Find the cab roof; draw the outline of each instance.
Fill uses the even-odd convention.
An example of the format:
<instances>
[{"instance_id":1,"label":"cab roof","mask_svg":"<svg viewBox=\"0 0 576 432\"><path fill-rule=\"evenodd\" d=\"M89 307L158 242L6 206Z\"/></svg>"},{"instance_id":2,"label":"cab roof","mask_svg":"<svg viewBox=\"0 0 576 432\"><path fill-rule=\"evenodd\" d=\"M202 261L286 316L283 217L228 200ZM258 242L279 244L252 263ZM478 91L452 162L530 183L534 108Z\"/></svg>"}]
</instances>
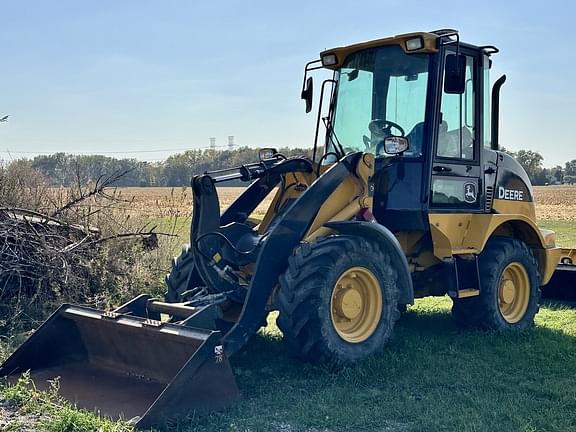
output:
<instances>
[{"instance_id":1,"label":"cab roof","mask_svg":"<svg viewBox=\"0 0 576 432\"><path fill-rule=\"evenodd\" d=\"M320 53L321 58L333 54L336 58L336 62L328 65L324 63L324 67L330 69L336 69L340 68L348 56L353 53L366 49L390 45L399 45L405 52L410 54L421 53L434 53L438 52L440 44L439 39L450 40L449 38L455 36L454 43L458 38L458 31L450 29L444 29L431 32L414 32L358 43L346 46L329 49ZM477 46L464 43L458 41L459 45L483 51L488 56L498 52L498 49L492 46ZM416 40L421 40L417 49L409 49L407 42Z\"/></svg>"},{"instance_id":2,"label":"cab roof","mask_svg":"<svg viewBox=\"0 0 576 432\"><path fill-rule=\"evenodd\" d=\"M365 49L391 45L399 45L406 53L434 53L438 51L438 45L437 41L441 36L437 34L426 32L414 32L358 43L346 46L329 49L320 53L321 58L331 54L336 55L337 63L324 66L329 69L339 69L347 57L351 54ZM409 50L406 45L407 40L419 39L419 37L422 41L422 48L414 50Z\"/></svg>"}]
</instances>

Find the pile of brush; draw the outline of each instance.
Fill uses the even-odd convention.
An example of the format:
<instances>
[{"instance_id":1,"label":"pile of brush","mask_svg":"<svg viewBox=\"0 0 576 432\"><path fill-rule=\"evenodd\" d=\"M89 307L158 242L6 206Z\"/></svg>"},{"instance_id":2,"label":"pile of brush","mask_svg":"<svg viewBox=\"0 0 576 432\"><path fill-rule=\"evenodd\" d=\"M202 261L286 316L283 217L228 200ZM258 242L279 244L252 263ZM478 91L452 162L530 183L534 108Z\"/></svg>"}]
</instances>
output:
<instances>
[{"instance_id":1,"label":"pile of brush","mask_svg":"<svg viewBox=\"0 0 576 432\"><path fill-rule=\"evenodd\" d=\"M10 173L0 170L0 329L19 327L30 327L41 320L61 302L75 302L95 305L101 298L107 301L122 300L122 295L116 288L125 284L139 255L158 246L158 234L153 227L144 224L135 229L135 223L128 223L130 202L122 197L113 185L125 172L102 177L90 185L78 184L77 188L55 188L28 173L17 180L19 173Z\"/></svg>"},{"instance_id":2,"label":"pile of brush","mask_svg":"<svg viewBox=\"0 0 576 432\"><path fill-rule=\"evenodd\" d=\"M31 210L14 208L0 208L0 301L12 299L16 296L31 298L43 292L42 285L66 286L71 272L75 272L84 259L89 259L101 237L98 229L65 222Z\"/></svg>"}]
</instances>

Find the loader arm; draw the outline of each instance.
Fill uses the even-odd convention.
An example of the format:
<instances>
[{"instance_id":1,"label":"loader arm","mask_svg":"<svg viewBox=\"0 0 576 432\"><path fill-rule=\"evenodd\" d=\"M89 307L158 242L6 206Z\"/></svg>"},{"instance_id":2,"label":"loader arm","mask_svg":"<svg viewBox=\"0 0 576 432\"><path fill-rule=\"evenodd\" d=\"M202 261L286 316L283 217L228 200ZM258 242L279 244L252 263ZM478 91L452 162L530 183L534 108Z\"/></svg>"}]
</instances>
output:
<instances>
[{"instance_id":1,"label":"loader arm","mask_svg":"<svg viewBox=\"0 0 576 432\"><path fill-rule=\"evenodd\" d=\"M232 327L223 338L226 353L231 354L239 350L260 327L267 313L271 294L278 282L278 278L286 269L288 258L314 225L315 230L345 208L350 208L348 219L354 217L359 209L358 201L368 188L366 183L371 171L365 164L360 164L362 153L355 153L344 157L337 163L327 168L317 179L314 175L314 165L306 158L294 158L277 161L271 160L239 168L237 174L216 175L208 173L193 178L194 210L191 239L195 268L200 276L200 283L206 284L210 292L218 293L242 306ZM245 180L257 179L220 217L216 184L238 176ZM268 211L266 219L257 230L246 223L247 218L271 190L281 183L283 183ZM302 186L303 191L289 195L283 176L297 177L299 172L308 177L308 184ZM328 198L340 189L345 183L349 184L345 192L356 189L352 197L338 197L330 202L330 210L326 211ZM236 277L239 271L247 265L254 269L246 276L248 283ZM365 168L358 172L359 164Z\"/></svg>"},{"instance_id":2,"label":"loader arm","mask_svg":"<svg viewBox=\"0 0 576 432\"><path fill-rule=\"evenodd\" d=\"M269 233L263 245L256 264L257 269L251 281L242 309L239 320L224 337L224 346L227 354L230 355L238 351L259 328L266 314L266 303L278 281L279 275L285 271L288 259L294 249L303 239L318 212L328 198L347 177L354 174L362 153L356 153L346 156L330 168L311 185L286 211L275 223L273 230Z\"/></svg>"}]
</instances>

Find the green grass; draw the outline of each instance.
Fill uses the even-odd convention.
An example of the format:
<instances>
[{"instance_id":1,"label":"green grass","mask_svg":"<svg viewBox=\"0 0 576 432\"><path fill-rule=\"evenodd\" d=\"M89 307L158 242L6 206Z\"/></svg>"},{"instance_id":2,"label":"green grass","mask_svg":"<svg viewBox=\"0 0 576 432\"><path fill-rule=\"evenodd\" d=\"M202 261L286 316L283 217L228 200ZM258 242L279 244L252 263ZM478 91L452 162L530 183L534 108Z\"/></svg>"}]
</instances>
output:
<instances>
[{"instance_id":1,"label":"green grass","mask_svg":"<svg viewBox=\"0 0 576 432\"><path fill-rule=\"evenodd\" d=\"M576 429L576 310L542 307L535 328L525 332L501 335L490 333L458 330L449 314L450 301L446 298L421 300L398 322L394 339L382 353L353 366L340 368L302 364L291 358L281 343L280 336L272 323L241 352L233 358L233 367L245 398L240 404L227 412L198 418L193 426L181 430L230 431L264 431L268 430L313 431L566 431Z\"/></svg>"},{"instance_id":2,"label":"green grass","mask_svg":"<svg viewBox=\"0 0 576 432\"><path fill-rule=\"evenodd\" d=\"M191 423L177 427L178 431L399 431L568 431L576 429L576 310L551 306L542 307L534 329L518 333L501 335L492 333L458 330L449 314L450 300L445 298L419 300L397 324L395 337L382 353L350 367L316 366L302 363L292 358L284 347L271 315L269 325L232 359L232 365L244 399L239 404L225 412L196 416ZM68 408L59 413L49 412L51 419L42 423L47 431L56 431L123 430L124 424L98 423L95 416ZM5 400L7 391L19 394L4 386L1 391ZM45 405L36 406L43 412Z\"/></svg>"},{"instance_id":3,"label":"green grass","mask_svg":"<svg viewBox=\"0 0 576 432\"><path fill-rule=\"evenodd\" d=\"M269 316L269 325L230 360L244 398L239 404L223 412L193 416L189 422L175 427L178 432L195 431L280 431L284 432L389 431L525 431L576 431L576 309L550 304L542 305L533 329L517 333L505 334L459 330L450 317L450 300L446 298L429 298L418 301L397 323L394 338L381 353L357 364L345 367L308 365L292 358L282 343L281 335L274 323L274 315ZM92 414L75 410L52 395L47 398L30 392L25 385L12 386L0 385L0 402L9 400L18 412L43 413L37 425L39 430L68 432L77 431L123 431L128 429L127 424L102 421ZM540 225L558 232L558 242L566 245L576 245L576 229L571 223L549 222ZM0 343L0 359L12 349ZM14 424L0 431L20 430L16 419Z\"/></svg>"},{"instance_id":4,"label":"green grass","mask_svg":"<svg viewBox=\"0 0 576 432\"><path fill-rule=\"evenodd\" d=\"M0 429L3 432L24 430L40 430L48 432L127 432L132 431L132 427L123 422L115 422L98 417L93 413L75 409L71 404L61 399L58 395L58 381L52 382L51 391L41 392L36 390L34 384L27 375L25 375L12 385L4 384L0 387L0 399L4 408L13 415L12 420L5 428Z\"/></svg>"},{"instance_id":5,"label":"green grass","mask_svg":"<svg viewBox=\"0 0 576 432\"><path fill-rule=\"evenodd\" d=\"M557 244L563 247L569 248L576 247L576 223L572 222L556 221L549 221L545 222L540 222L539 225L540 227L552 230L556 232L557 236Z\"/></svg>"}]
</instances>

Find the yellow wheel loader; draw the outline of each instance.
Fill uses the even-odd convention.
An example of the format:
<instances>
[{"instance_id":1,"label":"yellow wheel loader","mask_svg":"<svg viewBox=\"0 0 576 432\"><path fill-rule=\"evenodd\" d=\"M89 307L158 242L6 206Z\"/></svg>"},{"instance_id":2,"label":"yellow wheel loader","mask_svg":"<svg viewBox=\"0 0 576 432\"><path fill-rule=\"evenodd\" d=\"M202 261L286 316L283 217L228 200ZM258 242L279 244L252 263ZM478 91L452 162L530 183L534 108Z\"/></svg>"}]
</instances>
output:
<instances>
[{"instance_id":1,"label":"yellow wheel loader","mask_svg":"<svg viewBox=\"0 0 576 432\"><path fill-rule=\"evenodd\" d=\"M355 362L381 350L390 338L401 310L419 297L449 295L453 301L452 311L457 324L501 332L531 327L538 310L542 288L551 280L573 280L573 251L557 248L554 232L537 228L532 186L520 164L498 148L499 91L506 77L499 78L490 89L490 70L496 47L464 44L453 29L396 36L324 51L318 60L306 64L302 92L308 113L312 108L313 82L308 73L321 68L333 71L333 77L322 82L312 157L286 157L272 149L262 149L259 161L239 167L196 175L192 180L194 208L190 243L173 263L164 301L142 295L111 312L64 304L1 366L0 373L12 379L29 370L37 385L60 376L60 393L81 407L97 410L105 416L130 418L140 427L160 426L168 420L182 418L194 410L220 408L235 402L240 395L228 362L264 324L269 311L279 311L277 322L289 351L307 362ZM250 186L221 214L216 185L240 178ZM262 219L251 218L256 208L271 193L274 197ZM323 120L326 132L321 142L319 130Z\"/></svg>"}]
</instances>

